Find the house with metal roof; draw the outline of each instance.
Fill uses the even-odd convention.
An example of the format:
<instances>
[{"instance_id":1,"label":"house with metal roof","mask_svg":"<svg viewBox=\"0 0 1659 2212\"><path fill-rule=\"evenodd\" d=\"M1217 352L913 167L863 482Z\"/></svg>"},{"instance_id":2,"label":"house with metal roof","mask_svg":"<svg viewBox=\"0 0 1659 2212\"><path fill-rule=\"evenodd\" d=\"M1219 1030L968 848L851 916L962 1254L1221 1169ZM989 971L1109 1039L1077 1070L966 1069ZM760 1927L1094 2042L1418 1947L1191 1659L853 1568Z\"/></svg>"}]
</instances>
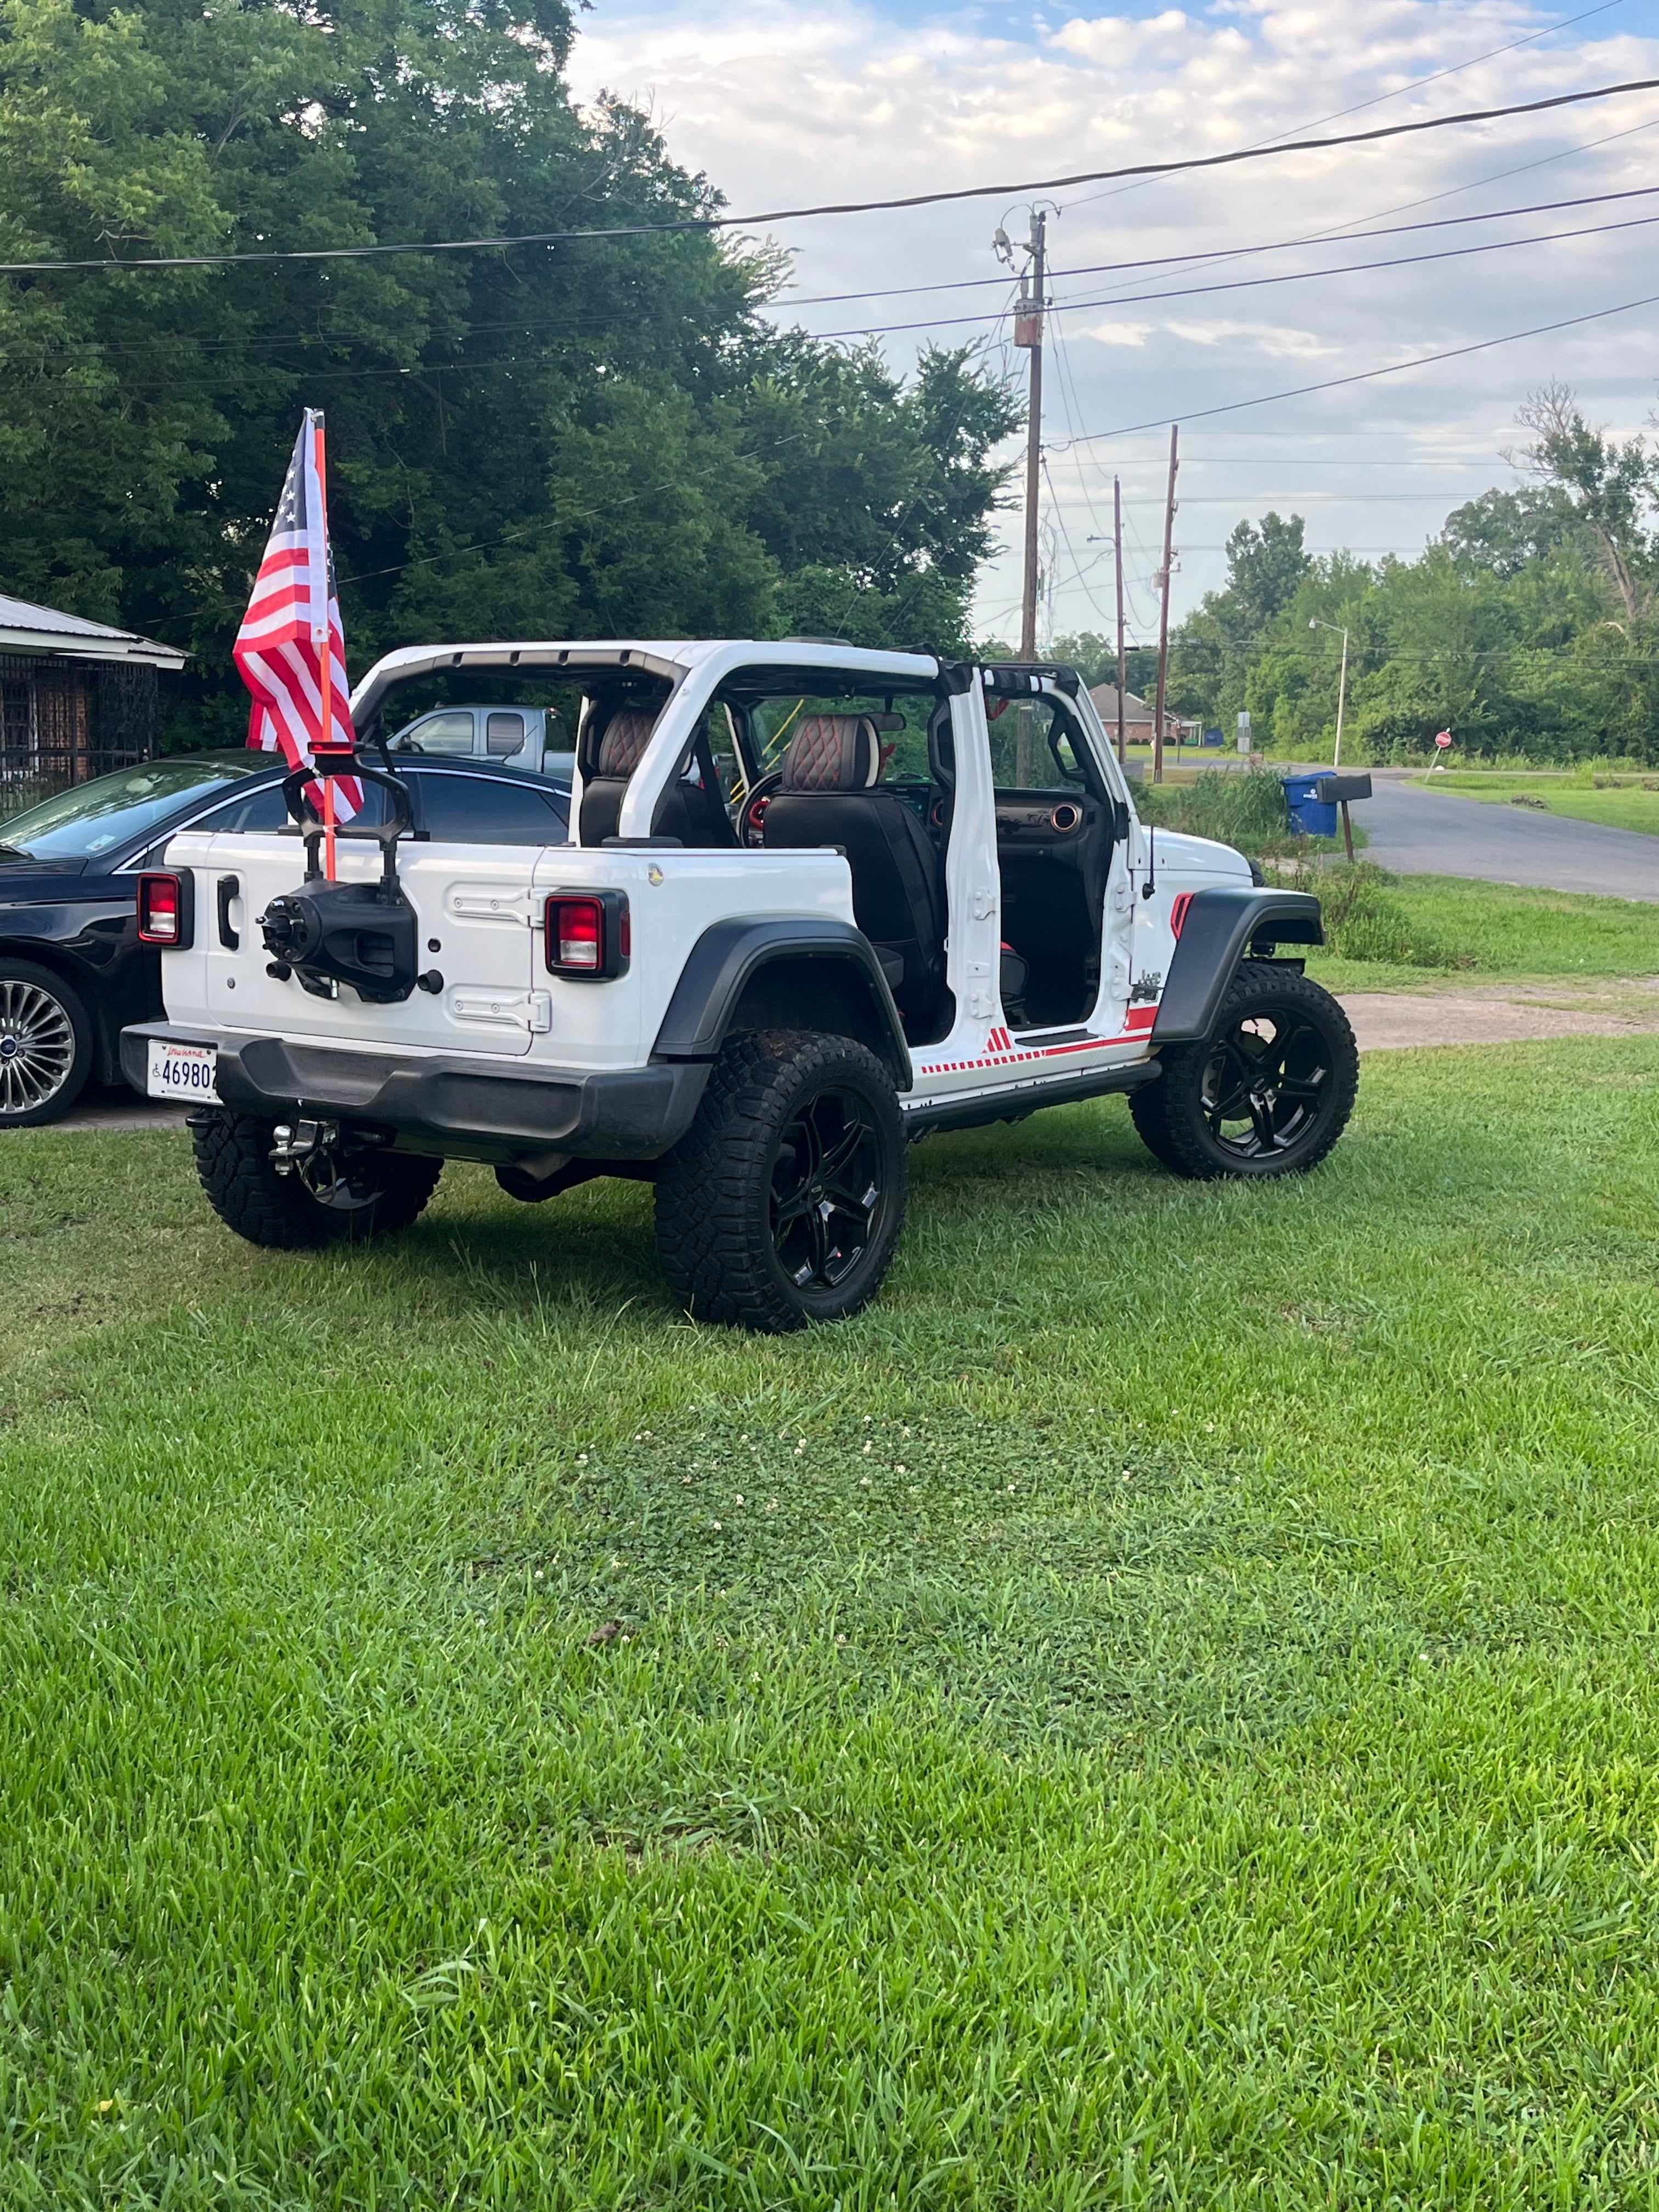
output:
<instances>
[{"instance_id":1,"label":"house with metal roof","mask_svg":"<svg viewBox=\"0 0 1659 2212\"><path fill-rule=\"evenodd\" d=\"M0 593L0 811L9 812L48 792L151 757L156 749L158 672L182 670L187 656L181 651L139 635Z\"/></svg>"}]
</instances>

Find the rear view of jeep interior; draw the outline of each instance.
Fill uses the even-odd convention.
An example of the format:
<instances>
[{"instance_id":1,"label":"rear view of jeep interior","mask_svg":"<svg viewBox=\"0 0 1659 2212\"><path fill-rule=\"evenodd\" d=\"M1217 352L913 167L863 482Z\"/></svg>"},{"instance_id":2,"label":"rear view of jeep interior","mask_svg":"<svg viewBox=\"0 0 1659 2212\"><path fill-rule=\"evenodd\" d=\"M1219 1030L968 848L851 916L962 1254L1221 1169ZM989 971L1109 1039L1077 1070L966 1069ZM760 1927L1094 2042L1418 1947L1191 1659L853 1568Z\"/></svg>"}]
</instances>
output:
<instances>
[{"instance_id":1,"label":"rear view of jeep interior","mask_svg":"<svg viewBox=\"0 0 1659 2212\"><path fill-rule=\"evenodd\" d=\"M723 690L743 745L758 769L739 817L744 842L770 851L835 847L844 852L851 872L854 918L880 959L909 1042L927 1043L946 1034L954 1018L954 1001L945 985L946 901L943 864L951 813L948 705L931 691L871 696L866 693L825 694L823 672L814 672L811 690L781 690L776 671L766 671L766 690L745 691L740 676Z\"/></svg>"},{"instance_id":2,"label":"rear view of jeep interior","mask_svg":"<svg viewBox=\"0 0 1659 2212\"><path fill-rule=\"evenodd\" d=\"M948 707L932 689L872 696L865 690L826 691L829 672L768 667L740 672L726 681L699 722L655 812L651 835L696 849L841 848L851 867L854 916L881 960L909 1042L926 1043L948 1033L955 1003L945 985L946 913L943 859L951 812ZM591 848L616 836L624 797L667 696L666 684L642 673L592 684L578 750L583 778L580 842Z\"/></svg>"}]
</instances>

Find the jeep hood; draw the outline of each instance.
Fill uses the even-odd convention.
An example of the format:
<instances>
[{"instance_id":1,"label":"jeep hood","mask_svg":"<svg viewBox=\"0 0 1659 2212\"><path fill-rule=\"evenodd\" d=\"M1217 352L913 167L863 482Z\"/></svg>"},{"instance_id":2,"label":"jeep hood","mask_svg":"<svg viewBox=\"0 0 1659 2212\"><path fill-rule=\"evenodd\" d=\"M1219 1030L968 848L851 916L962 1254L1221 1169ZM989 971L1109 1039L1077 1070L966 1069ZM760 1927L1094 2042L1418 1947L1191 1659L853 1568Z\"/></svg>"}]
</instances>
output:
<instances>
[{"instance_id":1,"label":"jeep hood","mask_svg":"<svg viewBox=\"0 0 1659 2212\"><path fill-rule=\"evenodd\" d=\"M1250 882L1249 862L1240 853L1217 842L1159 828L1149 834L1155 836L1155 856L1158 867L1184 874L1207 875L1220 882Z\"/></svg>"}]
</instances>

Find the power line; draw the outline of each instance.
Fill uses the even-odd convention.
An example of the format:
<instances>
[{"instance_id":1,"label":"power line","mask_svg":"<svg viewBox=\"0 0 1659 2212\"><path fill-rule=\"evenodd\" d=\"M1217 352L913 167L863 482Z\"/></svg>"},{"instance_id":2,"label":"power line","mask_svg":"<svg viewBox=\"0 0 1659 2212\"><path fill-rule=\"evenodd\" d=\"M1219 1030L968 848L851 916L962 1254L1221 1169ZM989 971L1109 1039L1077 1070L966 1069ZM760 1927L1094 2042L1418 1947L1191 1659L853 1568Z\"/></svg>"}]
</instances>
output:
<instances>
[{"instance_id":1,"label":"power line","mask_svg":"<svg viewBox=\"0 0 1659 2212\"><path fill-rule=\"evenodd\" d=\"M1648 216L1562 233L1535 234L1526 238L1484 241L1478 244L1312 270L1280 271L1258 276L1231 278L1208 284L1176 286L1164 290L1114 295L1066 302L1066 312L1074 313L1110 307L1141 305L1399 268L1534 246L1550 245L1659 223L1659 216ZM897 325L872 325L810 335L821 338L896 334L917 330L940 330L976 324L986 319L981 314L927 319Z\"/></svg>"},{"instance_id":2,"label":"power line","mask_svg":"<svg viewBox=\"0 0 1659 2212\"><path fill-rule=\"evenodd\" d=\"M1298 152L1322 151L1552 110L1659 88L1659 78L1628 81L1529 101L1381 126L1370 131L1248 146L1221 154L1035 179L962 187L881 199L771 210L743 216L712 215L667 222L465 239L306 249L274 249L192 255L0 262L0 274L21 275L71 270L115 272L242 264L370 258L418 252L445 252L751 228L781 222L902 210L982 198L1047 193L1082 184L1206 171Z\"/></svg>"},{"instance_id":3,"label":"power line","mask_svg":"<svg viewBox=\"0 0 1659 2212\"><path fill-rule=\"evenodd\" d=\"M1314 270L1286 271L1198 286L1177 286L1164 291L1049 302L1057 320L1060 315L1119 306L1134 306L1399 268L1533 246L1549 245L1659 224L1659 216L1648 216L1556 234L1545 234ZM544 360L544 352L534 351L476 358L461 355L392 366L302 369L265 359L258 365L277 375L306 375L308 382L430 377L491 373ZM976 325L994 319L981 313L887 325L870 325L806 335L819 342ZM39 358L99 358L166 354L191 341L183 335L139 347L106 347L94 338L76 346L44 349ZM558 318L546 323L462 325L475 334L495 331L579 330L586 327L582 318ZM226 377L168 377L168 390L210 390L243 383L245 372L236 368ZM258 342L270 347L303 343L344 344L344 337L297 335ZM612 331L675 318L609 315L602 325Z\"/></svg>"},{"instance_id":4,"label":"power line","mask_svg":"<svg viewBox=\"0 0 1659 2212\"><path fill-rule=\"evenodd\" d=\"M1203 409L1183 410L1182 421L1203 419L1352 385L1465 356L1500 346L1611 318L1659 301L1659 293L1528 329L1410 358L1407 360L1278 392ZM1159 428L1158 417L1146 422L1102 433L1084 434L1079 443L1091 443Z\"/></svg>"},{"instance_id":5,"label":"power line","mask_svg":"<svg viewBox=\"0 0 1659 2212\"><path fill-rule=\"evenodd\" d=\"M376 331L348 329L283 332L238 339L198 340L182 331L129 344L91 337L41 349L30 358L91 357L123 360L170 354L183 345L200 353L259 349L262 354L287 347L333 347L380 342ZM1218 283L1054 303L1072 311L1200 295L1204 293L1365 271L1534 244L1559 242L1635 227L1653 218L1639 218L1525 239L1486 241L1474 247ZM678 312L636 315L611 309L599 314L577 313L490 323L446 317L459 337L553 330L568 333L694 320ZM1558 211L1659 194L1657 185L1407 225L1348 234L1355 241L1505 219L1536 212ZM1317 243L1314 236L1160 258L1100 264L1052 273L1068 277L1193 263L1202 265ZM989 287L1007 289L1006 276L823 295L757 304L750 312L769 313L781 304L794 308L856 300L890 298ZM973 315L812 335L823 337L894 334L914 329L936 329L988 319ZM464 356L442 362L424 361L350 374L406 376L468 366ZM535 356L509 356L496 358L514 362Z\"/></svg>"},{"instance_id":6,"label":"power line","mask_svg":"<svg viewBox=\"0 0 1659 2212\"><path fill-rule=\"evenodd\" d=\"M1384 225L1372 230L1345 230L1342 242L1354 242L1507 219L1535 213L1560 211L1659 194L1658 185L1588 195L1548 203L1533 204L1415 223ZM1208 265L1228 259L1291 250L1323 242L1333 234L1327 230L1291 239L1048 270L1049 277L1055 279L1146 270L1153 270L1192 264ZM1000 276L796 297L779 295L766 303L768 309L788 308L1006 286L1008 278Z\"/></svg>"},{"instance_id":7,"label":"power line","mask_svg":"<svg viewBox=\"0 0 1659 2212\"><path fill-rule=\"evenodd\" d=\"M1534 171L1620 142L1653 129L1656 123L1650 121L1542 156L1404 203L1399 203L1324 227L1320 232L1310 234L1307 243L1358 235L1354 225L1440 203ZM1216 252L1204 258L1218 263L1230 257L1224 252Z\"/></svg>"}]
</instances>

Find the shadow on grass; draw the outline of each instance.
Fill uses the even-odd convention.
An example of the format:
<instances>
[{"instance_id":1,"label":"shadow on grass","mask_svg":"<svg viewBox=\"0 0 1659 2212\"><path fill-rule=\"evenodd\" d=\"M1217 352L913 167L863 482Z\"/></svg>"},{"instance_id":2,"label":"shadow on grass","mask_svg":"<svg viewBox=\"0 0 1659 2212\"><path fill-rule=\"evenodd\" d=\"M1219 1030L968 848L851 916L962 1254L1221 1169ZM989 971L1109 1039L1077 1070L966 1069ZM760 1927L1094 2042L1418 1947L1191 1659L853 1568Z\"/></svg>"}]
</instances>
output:
<instances>
[{"instance_id":1,"label":"shadow on grass","mask_svg":"<svg viewBox=\"0 0 1659 2212\"><path fill-rule=\"evenodd\" d=\"M367 1277L438 1299L509 1316L532 1316L554 1304L613 1311L626 1304L636 1317L661 1324L678 1313L657 1260L649 1184L606 1176L538 1205L528 1206L501 1194L487 1169L451 1164L429 1211L411 1231L393 1242L329 1255L326 1264L359 1267ZM1012 1230L1088 1179L1091 1191L1108 1182L1133 1205L1182 1188L1142 1149L1121 1105L1114 1100L932 1139L911 1150L909 1228L973 1211L984 1213L988 1230Z\"/></svg>"}]
</instances>

